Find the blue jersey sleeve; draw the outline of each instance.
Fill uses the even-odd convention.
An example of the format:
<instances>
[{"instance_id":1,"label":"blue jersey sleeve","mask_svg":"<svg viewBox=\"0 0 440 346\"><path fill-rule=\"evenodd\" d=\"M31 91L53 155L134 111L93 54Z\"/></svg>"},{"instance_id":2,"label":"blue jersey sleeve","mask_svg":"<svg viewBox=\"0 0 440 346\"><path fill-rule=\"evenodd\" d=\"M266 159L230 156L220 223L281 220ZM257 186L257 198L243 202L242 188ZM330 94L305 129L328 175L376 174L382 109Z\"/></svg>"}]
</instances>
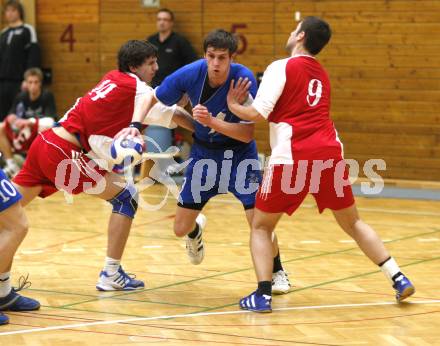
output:
<instances>
[{"instance_id":1,"label":"blue jersey sleeve","mask_svg":"<svg viewBox=\"0 0 440 346\"><path fill-rule=\"evenodd\" d=\"M170 106L177 103L182 97L189 89L194 82L194 77L198 75L194 72L197 67L197 62L190 64L185 66L177 70L173 73L165 78L161 84L155 90L155 95L157 99L165 105Z\"/></svg>"}]
</instances>

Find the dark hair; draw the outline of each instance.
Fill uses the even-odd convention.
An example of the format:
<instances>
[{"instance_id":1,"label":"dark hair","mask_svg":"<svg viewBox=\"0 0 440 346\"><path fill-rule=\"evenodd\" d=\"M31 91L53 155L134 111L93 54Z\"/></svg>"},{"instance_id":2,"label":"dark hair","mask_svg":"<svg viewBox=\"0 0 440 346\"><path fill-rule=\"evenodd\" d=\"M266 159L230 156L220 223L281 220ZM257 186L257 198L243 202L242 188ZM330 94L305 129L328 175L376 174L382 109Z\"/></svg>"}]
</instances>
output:
<instances>
[{"instance_id":1,"label":"dark hair","mask_svg":"<svg viewBox=\"0 0 440 346\"><path fill-rule=\"evenodd\" d=\"M212 47L216 49L228 49L230 55L236 52L238 47L238 41L235 35L229 32L222 29L218 29L213 31L212 31L205 37L203 45L204 50L205 54L208 48L208 47Z\"/></svg>"},{"instance_id":2,"label":"dark hair","mask_svg":"<svg viewBox=\"0 0 440 346\"><path fill-rule=\"evenodd\" d=\"M317 55L324 47L329 41L331 37L331 30L329 24L323 20L318 17L310 16L303 19L300 26L299 32L305 32L305 38L303 44L307 51L313 55Z\"/></svg>"},{"instance_id":3,"label":"dark hair","mask_svg":"<svg viewBox=\"0 0 440 346\"><path fill-rule=\"evenodd\" d=\"M17 0L8 0L4 6L5 11L8 7L11 7L15 9L19 12L20 18L22 20L24 20L24 8L22 4Z\"/></svg>"},{"instance_id":4,"label":"dark hair","mask_svg":"<svg viewBox=\"0 0 440 346\"><path fill-rule=\"evenodd\" d=\"M174 21L174 14L170 9L166 8L162 8L158 10L157 13L158 14L162 12L164 12L168 13L171 17L171 21Z\"/></svg>"},{"instance_id":5,"label":"dark hair","mask_svg":"<svg viewBox=\"0 0 440 346\"><path fill-rule=\"evenodd\" d=\"M26 70L24 74L24 78L25 80L31 76L37 76L41 83L43 82L43 73L40 68L30 68Z\"/></svg>"},{"instance_id":6,"label":"dark hair","mask_svg":"<svg viewBox=\"0 0 440 346\"><path fill-rule=\"evenodd\" d=\"M130 67L136 68L144 63L146 59L157 56L157 48L153 45L147 41L135 40L130 40L120 47L118 54L118 65L119 71L124 72L131 72Z\"/></svg>"}]
</instances>

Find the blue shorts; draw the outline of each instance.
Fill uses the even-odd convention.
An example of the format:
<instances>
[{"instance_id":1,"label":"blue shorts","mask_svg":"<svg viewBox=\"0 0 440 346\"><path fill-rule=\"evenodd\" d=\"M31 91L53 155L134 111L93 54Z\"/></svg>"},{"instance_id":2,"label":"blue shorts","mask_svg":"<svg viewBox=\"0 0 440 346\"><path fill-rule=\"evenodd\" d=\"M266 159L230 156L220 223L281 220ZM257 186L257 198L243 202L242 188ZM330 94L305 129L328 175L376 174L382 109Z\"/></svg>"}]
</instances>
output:
<instances>
[{"instance_id":1,"label":"blue shorts","mask_svg":"<svg viewBox=\"0 0 440 346\"><path fill-rule=\"evenodd\" d=\"M21 195L18 191L12 184L7 177L4 172L0 168L0 212L5 210L22 199Z\"/></svg>"},{"instance_id":2,"label":"blue shorts","mask_svg":"<svg viewBox=\"0 0 440 346\"><path fill-rule=\"evenodd\" d=\"M230 191L242 203L245 209L250 209L254 207L256 195L261 179L261 169L258 160L256 145L255 141L235 147L231 149L211 149L196 143L193 144L190 155L191 161L187 167L185 174L184 182L180 193L178 205L188 209L201 210L206 203L213 197L219 194L224 194Z\"/></svg>"}]
</instances>

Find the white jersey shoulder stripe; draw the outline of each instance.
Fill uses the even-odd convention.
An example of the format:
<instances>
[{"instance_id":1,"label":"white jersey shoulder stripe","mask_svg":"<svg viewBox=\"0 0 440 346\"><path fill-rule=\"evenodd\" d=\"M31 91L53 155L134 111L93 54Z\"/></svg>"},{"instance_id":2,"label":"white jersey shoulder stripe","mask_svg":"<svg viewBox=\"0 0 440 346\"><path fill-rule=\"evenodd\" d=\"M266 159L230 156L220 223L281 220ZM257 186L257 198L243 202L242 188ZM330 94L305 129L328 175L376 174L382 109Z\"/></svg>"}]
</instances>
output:
<instances>
[{"instance_id":1,"label":"white jersey shoulder stripe","mask_svg":"<svg viewBox=\"0 0 440 346\"><path fill-rule=\"evenodd\" d=\"M274 108L284 89L286 81L286 66L290 58L275 61L269 65L264 73L262 81L260 85L255 99L252 104L252 105L263 117L267 119Z\"/></svg>"},{"instance_id":2,"label":"white jersey shoulder stripe","mask_svg":"<svg viewBox=\"0 0 440 346\"><path fill-rule=\"evenodd\" d=\"M31 43L37 43L37 37L36 32L33 26L29 24L24 24L24 27L28 29L30 31L31 37Z\"/></svg>"}]
</instances>

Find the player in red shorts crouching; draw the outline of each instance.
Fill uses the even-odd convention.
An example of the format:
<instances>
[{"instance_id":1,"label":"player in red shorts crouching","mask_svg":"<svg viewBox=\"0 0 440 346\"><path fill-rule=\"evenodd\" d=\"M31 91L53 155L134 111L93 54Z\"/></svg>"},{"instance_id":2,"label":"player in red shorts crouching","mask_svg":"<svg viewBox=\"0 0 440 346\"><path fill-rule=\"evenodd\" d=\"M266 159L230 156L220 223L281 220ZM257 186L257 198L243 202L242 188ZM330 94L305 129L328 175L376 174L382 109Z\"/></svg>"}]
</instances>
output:
<instances>
[{"instance_id":1,"label":"player in red shorts crouching","mask_svg":"<svg viewBox=\"0 0 440 346\"><path fill-rule=\"evenodd\" d=\"M122 269L120 262L137 208L137 191L133 183L127 183L119 176L111 171L112 166L106 164L110 158L110 147L111 139L120 134L141 137L140 131L144 122L170 126L174 121L192 129L191 119L186 118L184 111L176 106L170 107L157 103L153 106L153 90L145 83L151 81L158 68L155 47L144 41L131 40L122 46L118 55L119 70L108 72L96 87L79 99L60 121L58 126L44 132L36 138L28 152L28 156L22 169L13 181L23 196L22 204L26 205L37 196L46 197L61 189L73 194L84 192L94 195L109 202L113 207L113 212L110 218L108 229L108 240L107 257L96 288L103 291L140 289L144 287L144 283L131 277ZM89 157L102 160L93 160Z\"/></svg>"},{"instance_id":2,"label":"player in red shorts crouching","mask_svg":"<svg viewBox=\"0 0 440 346\"><path fill-rule=\"evenodd\" d=\"M240 79L234 87L232 82L228 98L228 104L233 113L244 120L253 121L269 120L271 155L257 198L251 236L251 250L258 281L258 290L239 301L240 308L260 312L271 312L271 235L283 213L292 214L300 205L309 192L313 195L321 212L326 208L331 209L338 223L348 235L353 238L361 249L373 262L379 266L396 291L396 301L401 301L414 293L414 286L401 272L396 262L389 254L376 232L359 218L348 177L346 165L343 159L342 145L330 117L330 82L326 72L315 57L328 42L331 36L331 30L326 22L316 17L306 17L290 35L287 46L292 55L288 58L273 62L266 70L255 100L251 106L242 106L236 101L247 89L247 85Z\"/></svg>"}]
</instances>

